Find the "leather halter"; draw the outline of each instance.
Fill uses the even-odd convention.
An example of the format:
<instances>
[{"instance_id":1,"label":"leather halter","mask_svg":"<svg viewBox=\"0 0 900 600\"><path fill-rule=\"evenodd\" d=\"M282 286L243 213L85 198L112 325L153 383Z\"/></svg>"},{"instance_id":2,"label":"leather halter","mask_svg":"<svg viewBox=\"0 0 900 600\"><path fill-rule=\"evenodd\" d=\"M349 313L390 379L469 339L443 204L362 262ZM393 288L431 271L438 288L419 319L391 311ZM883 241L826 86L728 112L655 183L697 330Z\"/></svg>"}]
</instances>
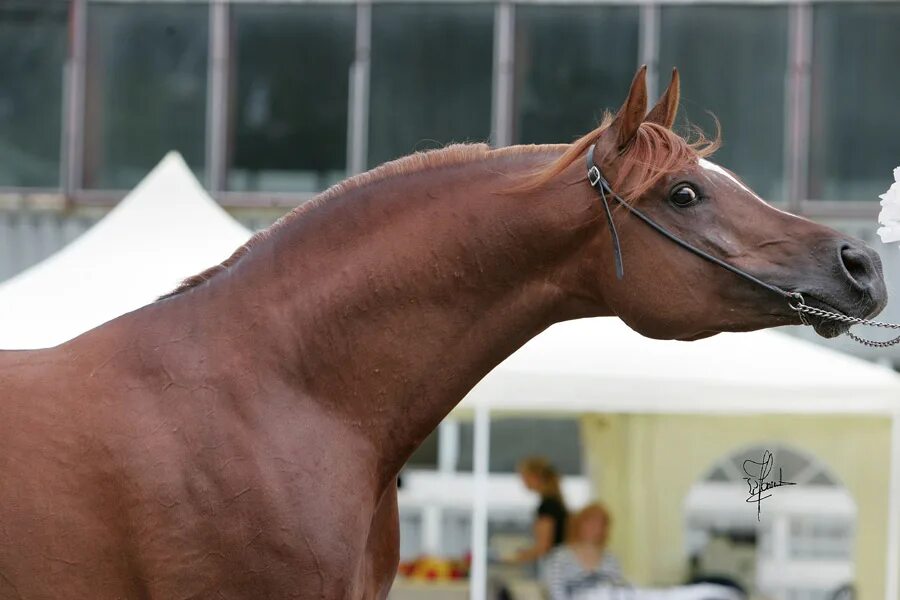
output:
<instances>
[{"instance_id":1,"label":"leather halter","mask_svg":"<svg viewBox=\"0 0 900 600\"><path fill-rule=\"evenodd\" d=\"M796 292L790 292L764 281L694 246L683 240L663 227L615 193L597 165L594 161L595 143L587 150L587 177L590 184L600 195L610 230L617 278L621 280L624 276L624 271L619 238L612 215L608 198L616 200L619 204L637 217L653 229L676 244L698 256L731 272L753 283L790 300L802 300L802 295Z\"/></svg>"}]
</instances>

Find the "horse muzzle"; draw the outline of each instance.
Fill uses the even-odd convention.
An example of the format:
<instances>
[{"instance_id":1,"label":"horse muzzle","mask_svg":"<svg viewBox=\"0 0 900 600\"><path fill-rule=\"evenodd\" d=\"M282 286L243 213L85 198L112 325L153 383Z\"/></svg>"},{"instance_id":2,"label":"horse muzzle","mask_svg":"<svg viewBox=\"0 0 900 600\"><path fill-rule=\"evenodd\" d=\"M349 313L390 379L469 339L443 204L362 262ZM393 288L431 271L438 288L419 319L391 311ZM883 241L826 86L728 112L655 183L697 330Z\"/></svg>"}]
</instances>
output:
<instances>
[{"instance_id":1,"label":"horse muzzle","mask_svg":"<svg viewBox=\"0 0 900 600\"><path fill-rule=\"evenodd\" d=\"M875 251L861 241L841 239L830 250L830 268L826 268L822 277L798 290L804 297L808 305L827 311L865 319L873 317L882 311L886 305L888 296L883 274L881 259ZM851 324L808 315L807 320L821 337L832 338L847 332Z\"/></svg>"}]
</instances>

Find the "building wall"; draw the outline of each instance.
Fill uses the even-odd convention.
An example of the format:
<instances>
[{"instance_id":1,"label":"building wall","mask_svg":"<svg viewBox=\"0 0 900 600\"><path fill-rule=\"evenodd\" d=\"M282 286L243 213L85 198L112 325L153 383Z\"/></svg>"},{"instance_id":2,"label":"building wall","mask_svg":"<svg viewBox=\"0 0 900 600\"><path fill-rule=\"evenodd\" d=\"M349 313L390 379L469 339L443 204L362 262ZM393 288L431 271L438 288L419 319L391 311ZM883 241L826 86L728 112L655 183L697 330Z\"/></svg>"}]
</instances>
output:
<instances>
[{"instance_id":1,"label":"building wall","mask_svg":"<svg viewBox=\"0 0 900 600\"><path fill-rule=\"evenodd\" d=\"M24 210L0 211L0 282L42 260L86 231L96 222L97 217L92 215L70 215L56 211Z\"/></svg>"},{"instance_id":2,"label":"building wall","mask_svg":"<svg viewBox=\"0 0 900 600\"><path fill-rule=\"evenodd\" d=\"M107 213L109 209L105 207L81 207L70 209L25 206L16 208L0 208L0 283L49 256L86 231ZM273 209L231 209L231 214L244 225L254 231L265 228L288 210L277 208Z\"/></svg>"},{"instance_id":3,"label":"building wall","mask_svg":"<svg viewBox=\"0 0 900 600\"><path fill-rule=\"evenodd\" d=\"M614 521L610 550L621 558L626 575L635 583L646 585L670 585L684 582L686 570L684 502L692 485L721 457L747 445L765 441L782 441L816 456L832 470L852 496L858 509L854 557L860 599L875 600L884 597L887 508L889 478L890 420L866 417L790 416L600 415L585 417L582 436L596 495L610 506Z\"/></svg>"}]
</instances>

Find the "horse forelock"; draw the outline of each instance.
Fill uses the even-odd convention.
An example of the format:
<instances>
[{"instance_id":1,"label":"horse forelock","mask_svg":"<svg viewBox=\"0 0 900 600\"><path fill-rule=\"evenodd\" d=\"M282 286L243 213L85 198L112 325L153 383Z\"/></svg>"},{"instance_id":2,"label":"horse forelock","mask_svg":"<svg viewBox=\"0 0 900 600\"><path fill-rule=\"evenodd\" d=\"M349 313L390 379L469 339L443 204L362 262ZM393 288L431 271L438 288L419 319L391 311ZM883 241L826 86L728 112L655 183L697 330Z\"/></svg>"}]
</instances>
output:
<instances>
[{"instance_id":1,"label":"horse forelock","mask_svg":"<svg viewBox=\"0 0 900 600\"><path fill-rule=\"evenodd\" d=\"M682 170L699 159L711 155L720 145L719 134L709 140L700 129L692 126L690 129L694 139L688 140L669 129L656 123L645 121L639 127L636 134L617 161L616 175L610 183L618 194L628 200L637 199L666 175ZM520 184L508 191L513 192L533 191L548 184L575 162L584 159L587 151L613 123L615 116L607 111L596 129L572 143L560 157L534 172Z\"/></svg>"},{"instance_id":2,"label":"horse forelock","mask_svg":"<svg viewBox=\"0 0 900 600\"><path fill-rule=\"evenodd\" d=\"M621 158L617 168L616 181L619 185L617 191L624 199L635 200L656 184L662 177L681 170L714 153L720 143L719 135L712 139L707 139L699 129L693 128L695 139L687 140L671 130L657 123L643 122L639 128L635 137Z\"/></svg>"}]
</instances>

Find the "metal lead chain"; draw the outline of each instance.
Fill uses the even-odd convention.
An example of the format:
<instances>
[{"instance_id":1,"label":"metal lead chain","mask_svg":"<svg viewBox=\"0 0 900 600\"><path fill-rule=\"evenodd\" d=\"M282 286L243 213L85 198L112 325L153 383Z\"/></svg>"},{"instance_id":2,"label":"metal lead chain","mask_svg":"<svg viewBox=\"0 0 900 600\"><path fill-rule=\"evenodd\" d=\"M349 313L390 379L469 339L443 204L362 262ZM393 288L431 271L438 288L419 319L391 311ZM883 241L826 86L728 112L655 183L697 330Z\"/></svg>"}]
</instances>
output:
<instances>
[{"instance_id":1,"label":"metal lead chain","mask_svg":"<svg viewBox=\"0 0 900 600\"><path fill-rule=\"evenodd\" d=\"M788 304L791 308L797 311L803 324L809 324L805 315L810 315L825 319L857 325L885 328L895 330L900 330L900 325L865 319L828 311L807 305L806 305L801 294L793 294L797 300L796 304ZM847 336L861 344L876 348L884 348L900 344L900 336L886 341L879 341L869 340L858 336L848 330Z\"/></svg>"},{"instance_id":2,"label":"metal lead chain","mask_svg":"<svg viewBox=\"0 0 900 600\"><path fill-rule=\"evenodd\" d=\"M847 336L853 340L863 345L875 348L887 348L900 343L900 336L886 341L878 341L862 338L856 335L852 331L847 331Z\"/></svg>"}]
</instances>

